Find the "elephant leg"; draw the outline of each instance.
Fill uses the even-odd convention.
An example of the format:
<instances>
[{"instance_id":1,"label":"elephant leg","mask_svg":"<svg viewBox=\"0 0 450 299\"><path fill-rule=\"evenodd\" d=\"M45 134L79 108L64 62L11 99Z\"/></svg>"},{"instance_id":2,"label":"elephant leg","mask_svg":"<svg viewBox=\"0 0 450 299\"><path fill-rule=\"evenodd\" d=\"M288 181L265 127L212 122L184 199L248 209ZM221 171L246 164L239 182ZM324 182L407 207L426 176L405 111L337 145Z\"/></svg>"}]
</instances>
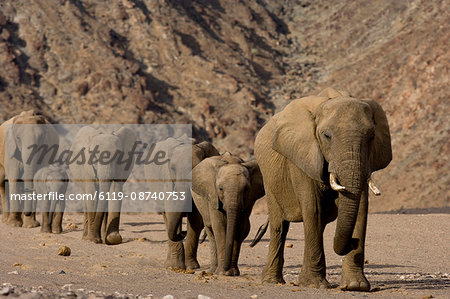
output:
<instances>
[{"instance_id":1,"label":"elephant leg","mask_svg":"<svg viewBox=\"0 0 450 299\"><path fill-rule=\"evenodd\" d=\"M82 239L87 239L88 233L88 213L86 212L84 212L83 227L83 234Z\"/></svg>"},{"instance_id":2,"label":"elephant leg","mask_svg":"<svg viewBox=\"0 0 450 299\"><path fill-rule=\"evenodd\" d=\"M65 205L65 202L63 201L58 201L56 205L56 209L53 213L52 221L51 226L52 224L52 232L58 234L62 232L63 231L62 227L62 223Z\"/></svg>"},{"instance_id":3,"label":"elephant leg","mask_svg":"<svg viewBox=\"0 0 450 299\"><path fill-rule=\"evenodd\" d=\"M108 217L108 213L105 213L104 216L101 226L101 232L100 234L103 242L106 243L106 237L107 227Z\"/></svg>"},{"instance_id":4,"label":"elephant leg","mask_svg":"<svg viewBox=\"0 0 450 299\"><path fill-rule=\"evenodd\" d=\"M122 243L122 237L119 232L120 222L120 214L122 201L117 200L113 200L108 202L108 212L106 226L105 243L109 245L114 245ZM122 192L122 183L114 181L111 184L110 190L111 194L119 194L119 192Z\"/></svg>"},{"instance_id":5,"label":"elephant leg","mask_svg":"<svg viewBox=\"0 0 450 299\"><path fill-rule=\"evenodd\" d=\"M52 231L51 223L50 222L49 215L50 213L46 210L43 212L41 212L42 220L41 232L44 233L51 233Z\"/></svg>"},{"instance_id":6,"label":"elephant leg","mask_svg":"<svg viewBox=\"0 0 450 299\"><path fill-rule=\"evenodd\" d=\"M7 187L9 194L23 194L24 190L23 181L18 180L18 178L21 178L23 173L23 166L19 163L15 163L7 167L9 168L5 170L8 174L9 179L6 187L5 183L5 188ZM8 219L6 223L9 225L17 227L22 227L23 223L22 218L23 202L16 200L9 200L9 215Z\"/></svg>"},{"instance_id":7,"label":"elephant leg","mask_svg":"<svg viewBox=\"0 0 450 299\"><path fill-rule=\"evenodd\" d=\"M49 200L45 200L42 202L41 217L41 232L44 233L50 233L52 232L51 223L51 215L50 210L51 204Z\"/></svg>"},{"instance_id":8,"label":"elephant leg","mask_svg":"<svg viewBox=\"0 0 450 299\"><path fill-rule=\"evenodd\" d=\"M30 228L39 227L40 225L39 221L36 220L36 213L34 212L32 212L31 215L27 216L24 213L23 216L23 223L22 227L26 228Z\"/></svg>"},{"instance_id":9,"label":"elephant leg","mask_svg":"<svg viewBox=\"0 0 450 299\"><path fill-rule=\"evenodd\" d=\"M216 240L213 232L211 228L212 227L209 227L205 226L205 228L207 235L210 247L210 267L209 272L213 273L217 270L218 264L217 249L216 244Z\"/></svg>"},{"instance_id":10,"label":"elephant leg","mask_svg":"<svg viewBox=\"0 0 450 299\"><path fill-rule=\"evenodd\" d=\"M22 218L22 203L14 200L9 201L10 208L9 217L8 216L7 224L17 227L22 227L23 223ZM21 182L10 180L9 183L9 194L20 194L24 193L20 190L19 184L21 184Z\"/></svg>"},{"instance_id":11,"label":"elephant leg","mask_svg":"<svg viewBox=\"0 0 450 299\"><path fill-rule=\"evenodd\" d=\"M290 222L286 221L281 218L281 211L273 209L271 209L269 214L270 232L270 239L268 255L267 262L262 274L262 283L285 283L283 277L282 270L284 262L284 250L285 242Z\"/></svg>"},{"instance_id":12,"label":"elephant leg","mask_svg":"<svg viewBox=\"0 0 450 299\"><path fill-rule=\"evenodd\" d=\"M187 232L185 246L185 257L186 267L189 269L196 269L200 268L197 258L197 254L199 239L201 232L203 228L203 222L200 213L193 203L192 212L188 213L187 222Z\"/></svg>"},{"instance_id":13,"label":"elephant leg","mask_svg":"<svg viewBox=\"0 0 450 299\"><path fill-rule=\"evenodd\" d=\"M85 204L85 213L84 226L83 239L96 243L102 243L100 236L100 226L103 219L104 213L97 212L99 202L97 197L97 199L87 200ZM84 183L83 185L85 194L90 194L94 195L96 191L96 187L94 183Z\"/></svg>"},{"instance_id":14,"label":"elephant leg","mask_svg":"<svg viewBox=\"0 0 450 299\"><path fill-rule=\"evenodd\" d=\"M233 252L230 271L229 269L226 274L226 275L233 276L238 276L240 275L240 271L238 267L238 262L240 251L242 244L242 243L248 235L250 230L250 224L248 216L244 216L241 220L240 227L233 245Z\"/></svg>"},{"instance_id":15,"label":"elephant leg","mask_svg":"<svg viewBox=\"0 0 450 299\"><path fill-rule=\"evenodd\" d=\"M217 268L215 272L217 274L221 274L225 275L227 273L224 269L225 256L226 236L226 216L221 212L210 207L210 216L212 228L213 233L214 233L216 249L217 249L217 257L218 263Z\"/></svg>"},{"instance_id":16,"label":"elephant leg","mask_svg":"<svg viewBox=\"0 0 450 299\"><path fill-rule=\"evenodd\" d=\"M299 285L310 286L317 288L330 288L331 286L326 279L326 271L325 256L323 244L323 233L325 226L320 213L322 213L321 209L315 205L315 203L307 201L309 202L302 204L302 212L304 224L304 228L305 242L303 263L300 275L299 276ZM310 200L319 201L321 200L312 196L304 196Z\"/></svg>"},{"instance_id":17,"label":"elephant leg","mask_svg":"<svg viewBox=\"0 0 450 299\"><path fill-rule=\"evenodd\" d=\"M185 252L184 248L183 241L174 242L169 239L168 240L168 251L166 260L164 265L168 268L177 269L182 269L182 270L186 269L185 262ZM164 221L166 225L167 229L168 227L168 221L166 213L163 213ZM181 226L177 229L181 232Z\"/></svg>"},{"instance_id":18,"label":"elephant leg","mask_svg":"<svg viewBox=\"0 0 450 299\"><path fill-rule=\"evenodd\" d=\"M108 212L107 219L105 241L106 244L110 245L114 245L122 243L122 238L119 232L120 218L120 212Z\"/></svg>"},{"instance_id":19,"label":"elephant leg","mask_svg":"<svg viewBox=\"0 0 450 299\"><path fill-rule=\"evenodd\" d=\"M9 217L9 207L8 203L6 199L5 184L5 177L4 170L2 169L0 169L0 194L1 198L2 218L2 222L7 222L7 221Z\"/></svg>"},{"instance_id":20,"label":"elephant leg","mask_svg":"<svg viewBox=\"0 0 450 299\"><path fill-rule=\"evenodd\" d=\"M52 232L58 234L62 232L63 231L62 226L63 212L55 212L54 214L53 212L52 228Z\"/></svg>"},{"instance_id":21,"label":"elephant leg","mask_svg":"<svg viewBox=\"0 0 450 299\"><path fill-rule=\"evenodd\" d=\"M87 234L85 239L92 242L97 243L102 243L100 232L100 227L103 220L104 214L103 212L87 212Z\"/></svg>"},{"instance_id":22,"label":"elephant leg","mask_svg":"<svg viewBox=\"0 0 450 299\"><path fill-rule=\"evenodd\" d=\"M343 262L342 277L340 288L344 290L357 291L370 291L370 284L364 274L364 252L367 222L368 208L368 190L366 189L362 194L355 227L352 238L359 240L357 248L349 252L345 257Z\"/></svg>"}]
</instances>

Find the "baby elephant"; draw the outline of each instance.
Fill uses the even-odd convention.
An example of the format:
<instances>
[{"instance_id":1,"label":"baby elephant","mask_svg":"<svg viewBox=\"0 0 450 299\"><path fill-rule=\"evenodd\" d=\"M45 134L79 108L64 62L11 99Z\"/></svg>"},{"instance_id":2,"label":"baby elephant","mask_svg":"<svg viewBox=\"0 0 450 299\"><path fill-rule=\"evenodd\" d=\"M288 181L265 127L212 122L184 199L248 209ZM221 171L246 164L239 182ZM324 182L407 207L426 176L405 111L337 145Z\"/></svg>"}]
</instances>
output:
<instances>
[{"instance_id":1,"label":"baby elephant","mask_svg":"<svg viewBox=\"0 0 450 299\"><path fill-rule=\"evenodd\" d=\"M239 158L228 153L208 158L199 163L192 171L192 193L195 204L201 214L210 243L211 257L211 272L231 276L236 276L240 274L238 267L238 261L241 244L248 234L250 229L249 217L255 201L264 195L264 190L262 176L256 160L245 162Z\"/></svg>"},{"instance_id":2,"label":"baby elephant","mask_svg":"<svg viewBox=\"0 0 450 299\"><path fill-rule=\"evenodd\" d=\"M61 166L52 165L39 169L39 171L35 174L33 181L36 193L46 197L39 204L42 217L41 228L41 232L48 233L62 233L62 222L65 205L65 201L57 198L60 194L65 194L68 183L68 176L65 168Z\"/></svg>"}]
</instances>

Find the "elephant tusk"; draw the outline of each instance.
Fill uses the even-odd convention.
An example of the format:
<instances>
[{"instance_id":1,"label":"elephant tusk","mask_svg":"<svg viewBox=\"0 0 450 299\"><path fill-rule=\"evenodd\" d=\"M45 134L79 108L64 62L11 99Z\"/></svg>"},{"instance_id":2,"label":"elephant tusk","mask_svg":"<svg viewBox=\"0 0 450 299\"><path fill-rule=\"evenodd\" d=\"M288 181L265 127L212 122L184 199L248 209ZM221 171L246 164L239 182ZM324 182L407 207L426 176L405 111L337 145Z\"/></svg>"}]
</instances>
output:
<instances>
[{"instance_id":1,"label":"elephant tusk","mask_svg":"<svg viewBox=\"0 0 450 299\"><path fill-rule=\"evenodd\" d=\"M367 181L368 183L368 185L370 189L374 194L374 195L378 196L382 194L381 193L379 189L377 187L373 181L371 177L369 177Z\"/></svg>"},{"instance_id":2,"label":"elephant tusk","mask_svg":"<svg viewBox=\"0 0 450 299\"><path fill-rule=\"evenodd\" d=\"M346 189L345 187L338 184L335 176L334 173L330 172L330 184L332 189L336 191L341 191Z\"/></svg>"}]
</instances>

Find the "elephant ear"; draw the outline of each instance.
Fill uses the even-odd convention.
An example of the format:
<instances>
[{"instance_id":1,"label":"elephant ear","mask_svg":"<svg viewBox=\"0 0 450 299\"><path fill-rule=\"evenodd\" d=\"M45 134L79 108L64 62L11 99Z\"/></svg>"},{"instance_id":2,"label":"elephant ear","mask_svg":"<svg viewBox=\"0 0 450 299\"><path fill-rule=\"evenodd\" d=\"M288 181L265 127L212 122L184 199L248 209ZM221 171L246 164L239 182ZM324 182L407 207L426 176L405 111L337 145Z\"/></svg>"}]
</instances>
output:
<instances>
[{"instance_id":1,"label":"elephant ear","mask_svg":"<svg viewBox=\"0 0 450 299\"><path fill-rule=\"evenodd\" d=\"M192 171L192 191L207 199L210 203L211 207L218 210L220 208L220 204L219 196L216 189L216 175L220 167L228 163L224 162L224 161L212 158L206 158L197 165Z\"/></svg>"},{"instance_id":2,"label":"elephant ear","mask_svg":"<svg viewBox=\"0 0 450 299\"><path fill-rule=\"evenodd\" d=\"M275 129L272 138L272 148L277 152L285 157L302 170L311 178L318 181L322 181L324 158L321 152L316 136L315 112L319 105L328 100L328 97L322 97L312 96L295 100L286 106L283 111L279 112L274 118L275 124Z\"/></svg>"},{"instance_id":3,"label":"elephant ear","mask_svg":"<svg viewBox=\"0 0 450 299\"><path fill-rule=\"evenodd\" d=\"M384 168L389 164L392 159L391 141L388 121L385 113L381 106L378 103L371 99L363 99L362 101L369 104L373 112L373 120L375 124L375 136L371 146L370 157L369 157L371 169L372 172Z\"/></svg>"},{"instance_id":4,"label":"elephant ear","mask_svg":"<svg viewBox=\"0 0 450 299\"><path fill-rule=\"evenodd\" d=\"M262 173L261 172L258 164L256 160L251 160L241 164L244 166L248 169L249 173L250 186L249 195L249 199L253 202L254 202L265 195L265 191L264 189Z\"/></svg>"},{"instance_id":5,"label":"elephant ear","mask_svg":"<svg viewBox=\"0 0 450 299\"><path fill-rule=\"evenodd\" d=\"M120 138L123 148L126 154L132 150L135 143L137 139L136 133L132 130L129 128L123 127L113 133L116 136Z\"/></svg>"},{"instance_id":6,"label":"elephant ear","mask_svg":"<svg viewBox=\"0 0 450 299\"><path fill-rule=\"evenodd\" d=\"M219 153L215 147L210 143L206 141L202 141L204 142L193 144L192 149L192 166L193 168L197 165L204 159L208 157L214 156L218 156L220 154Z\"/></svg>"}]
</instances>

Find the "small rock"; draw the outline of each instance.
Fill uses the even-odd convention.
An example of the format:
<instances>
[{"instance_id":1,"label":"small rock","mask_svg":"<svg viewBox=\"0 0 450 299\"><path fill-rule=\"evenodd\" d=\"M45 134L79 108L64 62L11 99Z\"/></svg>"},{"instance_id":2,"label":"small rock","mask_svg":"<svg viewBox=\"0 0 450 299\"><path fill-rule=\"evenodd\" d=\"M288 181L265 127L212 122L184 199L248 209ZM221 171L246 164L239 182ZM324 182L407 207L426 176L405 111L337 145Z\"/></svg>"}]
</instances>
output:
<instances>
[{"instance_id":1,"label":"small rock","mask_svg":"<svg viewBox=\"0 0 450 299\"><path fill-rule=\"evenodd\" d=\"M70 248L66 246L63 246L59 248L58 255L65 256L70 256L71 254L71 250Z\"/></svg>"},{"instance_id":2,"label":"small rock","mask_svg":"<svg viewBox=\"0 0 450 299\"><path fill-rule=\"evenodd\" d=\"M62 286L63 291L64 290L71 291L71 288L73 284L66 284Z\"/></svg>"},{"instance_id":3,"label":"small rock","mask_svg":"<svg viewBox=\"0 0 450 299\"><path fill-rule=\"evenodd\" d=\"M11 274L18 275L18 271L16 270L14 271L9 272L6 274Z\"/></svg>"},{"instance_id":4,"label":"small rock","mask_svg":"<svg viewBox=\"0 0 450 299\"><path fill-rule=\"evenodd\" d=\"M12 290L8 287L3 287L5 288L0 289L0 295L4 295L4 296L8 295L11 291Z\"/></svg>"},{"instance_id":5,"label":"small rock","mask_svg":"<svg viewBox=\"0 0 450 299\"><path fill-rule=\"evenodd\" d=\"M255 293L254 295L249 296L254 299L258 297Z\"/></svg>"},{"instance_id":6,"label":"small rock","mask_svg":"<svg viewBox=\"0 0 450 299\"><path fill-rule=\"evenodd\" d=\"M46 244L43 242L40 243L41 246L45 246Z\"/></svg>"},{"instance_id":7,"label":"small rock","mask_svg":"<svg viewBox=\"0 0 450 299\"><path fill-rule=\"evenodd\" d=\"M65 274L67 273L63 270L60 270L58 274Z\"/></svg>"},{"instance_id":8,"label":"small rock","mask_svg":"<svg viewBox=\"0 0 450 299\"><path fill-rule=\"evenodd\" d=\"M293 248L293 244L289 243L288 243L284 246L288 248Z\"/></svg>"},{"instance_id":9,"label":"small rock","mask_svg":"<svg viewBox=\"0 0 450 299\"><path fill-rule=\"evenodd\" d=\"M172 295L167 295L162 298L164 299L174 299L174 296Z\"/></svg>"},{"instance_id":10,"label":"small rock","mask_svg":"<svg viewBox=\"0 0 450 299\"><path fill-rule=\"evenodd\" d=\"M431 294L429 295L427 295L423 297L421 298L424 299L434 298Z\"/></svg>"},{"instance_id":11,"label":"small rock","mask_svg":"<svg viewBox=\"0 0 450 299\"><path fill-rule=\"evenodd\" d=\"M21 263L17 263L17 262L13 264L13 267L18 267L23 265Z\"/></svg>"},{"instance_id":12,"label":"small rock","mask_svg":"<svg viewBox=\"0 0 450 299\"><path fill-rule=\"evenodd\" d=\"M211 297L205 295L199 294L197 298L198 299L211 299Z\"/></svg>"}]
</instances>

